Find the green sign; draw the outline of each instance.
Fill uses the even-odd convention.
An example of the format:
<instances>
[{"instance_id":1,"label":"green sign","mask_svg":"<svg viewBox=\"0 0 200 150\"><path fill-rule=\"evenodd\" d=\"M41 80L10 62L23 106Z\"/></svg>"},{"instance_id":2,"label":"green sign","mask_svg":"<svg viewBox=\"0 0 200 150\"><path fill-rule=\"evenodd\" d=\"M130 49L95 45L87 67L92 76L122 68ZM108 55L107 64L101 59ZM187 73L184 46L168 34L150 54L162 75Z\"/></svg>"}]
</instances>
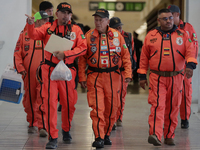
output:
<instances>
[{"instance_id":1,"label":"green sign","mask_svg":"<svg viewBox=\"0 0 200 150\"><path fill-rule=\"evenodd\" d=\"M97 2L92 1L90 2L89 3L89 10L91 11L95 11L100 8L103 8L107 10L116 11L142 11L145 6L145 2L117 2L119 1L115 2Z\"/></svg>"}]
</instances>

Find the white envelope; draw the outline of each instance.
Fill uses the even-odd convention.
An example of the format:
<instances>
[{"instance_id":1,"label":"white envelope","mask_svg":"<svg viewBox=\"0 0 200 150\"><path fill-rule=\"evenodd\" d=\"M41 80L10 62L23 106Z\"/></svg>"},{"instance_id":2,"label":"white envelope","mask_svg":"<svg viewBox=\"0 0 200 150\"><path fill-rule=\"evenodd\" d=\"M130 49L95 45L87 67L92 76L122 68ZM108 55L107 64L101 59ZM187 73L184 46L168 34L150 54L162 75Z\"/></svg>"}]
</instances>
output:
<instances>
[{"instance_id":1,"label":"white envelope","mask_svg":"<svg viewBox=\"0 0 200 150\"><path fill-rule=\"evenodd\" d=\"M60 37L54 34L51 34L51 35L44 49L45 50L52 53L56 51L64 51L71 50L72 47L74 42L69 40L65 38Z\"/></svg>"}]
</instances>

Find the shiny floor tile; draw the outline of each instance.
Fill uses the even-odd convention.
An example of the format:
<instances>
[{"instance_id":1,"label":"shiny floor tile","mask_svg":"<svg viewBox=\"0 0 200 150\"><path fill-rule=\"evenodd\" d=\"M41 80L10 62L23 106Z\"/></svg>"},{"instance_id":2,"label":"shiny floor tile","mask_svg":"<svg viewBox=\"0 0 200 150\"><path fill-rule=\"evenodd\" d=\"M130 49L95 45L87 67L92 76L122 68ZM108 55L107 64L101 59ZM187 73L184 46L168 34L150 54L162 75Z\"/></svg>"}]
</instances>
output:
<instances>
[{"instance_id":1,"label":"shiny floor tile","mask_svg":"<svg viewBox=\"0 0 200 150\"><path fill-rule=\"evenodd\" d=\"M200 150L200 115L196 111L196 105L194 104L192 105L193 111L191 115L190 122L190 128L185 130L180 128L180 118L175 134L175 146L168 146L162 143L162 146L156 147L152 145L147 143L148 133L148 118L150 111L150 106L147 101L148 95L148 89L144 90L140 88L138 84L131 83L128 87L126 99L126 103L124 112L123 125L122 127L117 127L118 130L112 131L110 138L112 141L112 146L105 146L102 150ZM0 105L0 150L43 150L48 140L47 138L39 138L38 133L34 134L27 134L27 128L28 124L26 121L26 115L23 108L22 104L14 104L6 102L2 102ZM76 111L73 118L71 131L72 139L72 144L67 144L63 143L62 139L61 128L61 114L62 113L58 112L58 124L57 126L59 130L58 146L57 150L92 150L96 149L91 146L94 139L92 128L92 122L90 118L90 110L91 110L88 106L87 101L86 90L80 88L80 85L77 90L78 92L78 101L76 105Z\"/></svg>"}]
</instances>

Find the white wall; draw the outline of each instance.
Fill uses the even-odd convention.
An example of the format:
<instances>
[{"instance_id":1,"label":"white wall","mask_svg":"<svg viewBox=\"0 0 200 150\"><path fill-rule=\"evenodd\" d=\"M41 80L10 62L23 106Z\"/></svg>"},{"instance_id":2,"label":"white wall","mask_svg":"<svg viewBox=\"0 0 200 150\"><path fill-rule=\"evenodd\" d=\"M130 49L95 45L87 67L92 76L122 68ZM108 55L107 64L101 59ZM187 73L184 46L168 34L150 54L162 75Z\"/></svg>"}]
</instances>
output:
<instances>
[{"instance_id":1,"label":"white wall","mask_svg":"<svg viewBox=\"0 0 200 150\"><path fill-rule=\"evenodd\" d=\"M7 65L8 64L13 63L13 54L16 43L20 33L24 27L26 22L26 18L25 14L27 14L31 15L32 7L32 0L1 0L0 11L0 21L1 19L0 27L0 41L4 41L4 44L2 49L0 45L0 77L4 71L4 70Z\"/></svg>"},{"instance_id":2,"label":"white wall","mask_svg":"<svg viewBox=\"0 0 200 150\"><path fill-rule=\"evenodd\" d=\"M199 5L200 7L200 0L186 0L186 21L193 25L194 28L197 34L199 44L200 44L200 40L199 42L200 36L200 28L199 23L200 25L200 20L198 15L200 12ZM200 76L200 62L199 60L200 52L199 50L198 63L196 70L194 70L194 74L192 80L193 95L192 93L193 100L192 98L193 103L198 103L199 107L199 112L200 110L200 86L199 88L200 79L199 74Z\"/></svg>"}]
</instances>

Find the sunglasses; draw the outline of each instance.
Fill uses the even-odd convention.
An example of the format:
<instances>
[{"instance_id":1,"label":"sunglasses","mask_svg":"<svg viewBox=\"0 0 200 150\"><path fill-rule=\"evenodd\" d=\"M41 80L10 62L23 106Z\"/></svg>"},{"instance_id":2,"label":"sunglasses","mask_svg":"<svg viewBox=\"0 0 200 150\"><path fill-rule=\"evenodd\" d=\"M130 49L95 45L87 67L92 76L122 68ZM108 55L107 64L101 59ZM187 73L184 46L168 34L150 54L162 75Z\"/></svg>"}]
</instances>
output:
<instances>
[{"instance_id":1,"label":"sunglasses","mask_svg":"<svg viewBox=\"0 0 200 150\"><path fill-rule=\"evenodd\" d=\"M173 20L173 16L168 17L158 18L164 21L167 21L169 18L170 21Z\"/></svg>"}]
</instances>

